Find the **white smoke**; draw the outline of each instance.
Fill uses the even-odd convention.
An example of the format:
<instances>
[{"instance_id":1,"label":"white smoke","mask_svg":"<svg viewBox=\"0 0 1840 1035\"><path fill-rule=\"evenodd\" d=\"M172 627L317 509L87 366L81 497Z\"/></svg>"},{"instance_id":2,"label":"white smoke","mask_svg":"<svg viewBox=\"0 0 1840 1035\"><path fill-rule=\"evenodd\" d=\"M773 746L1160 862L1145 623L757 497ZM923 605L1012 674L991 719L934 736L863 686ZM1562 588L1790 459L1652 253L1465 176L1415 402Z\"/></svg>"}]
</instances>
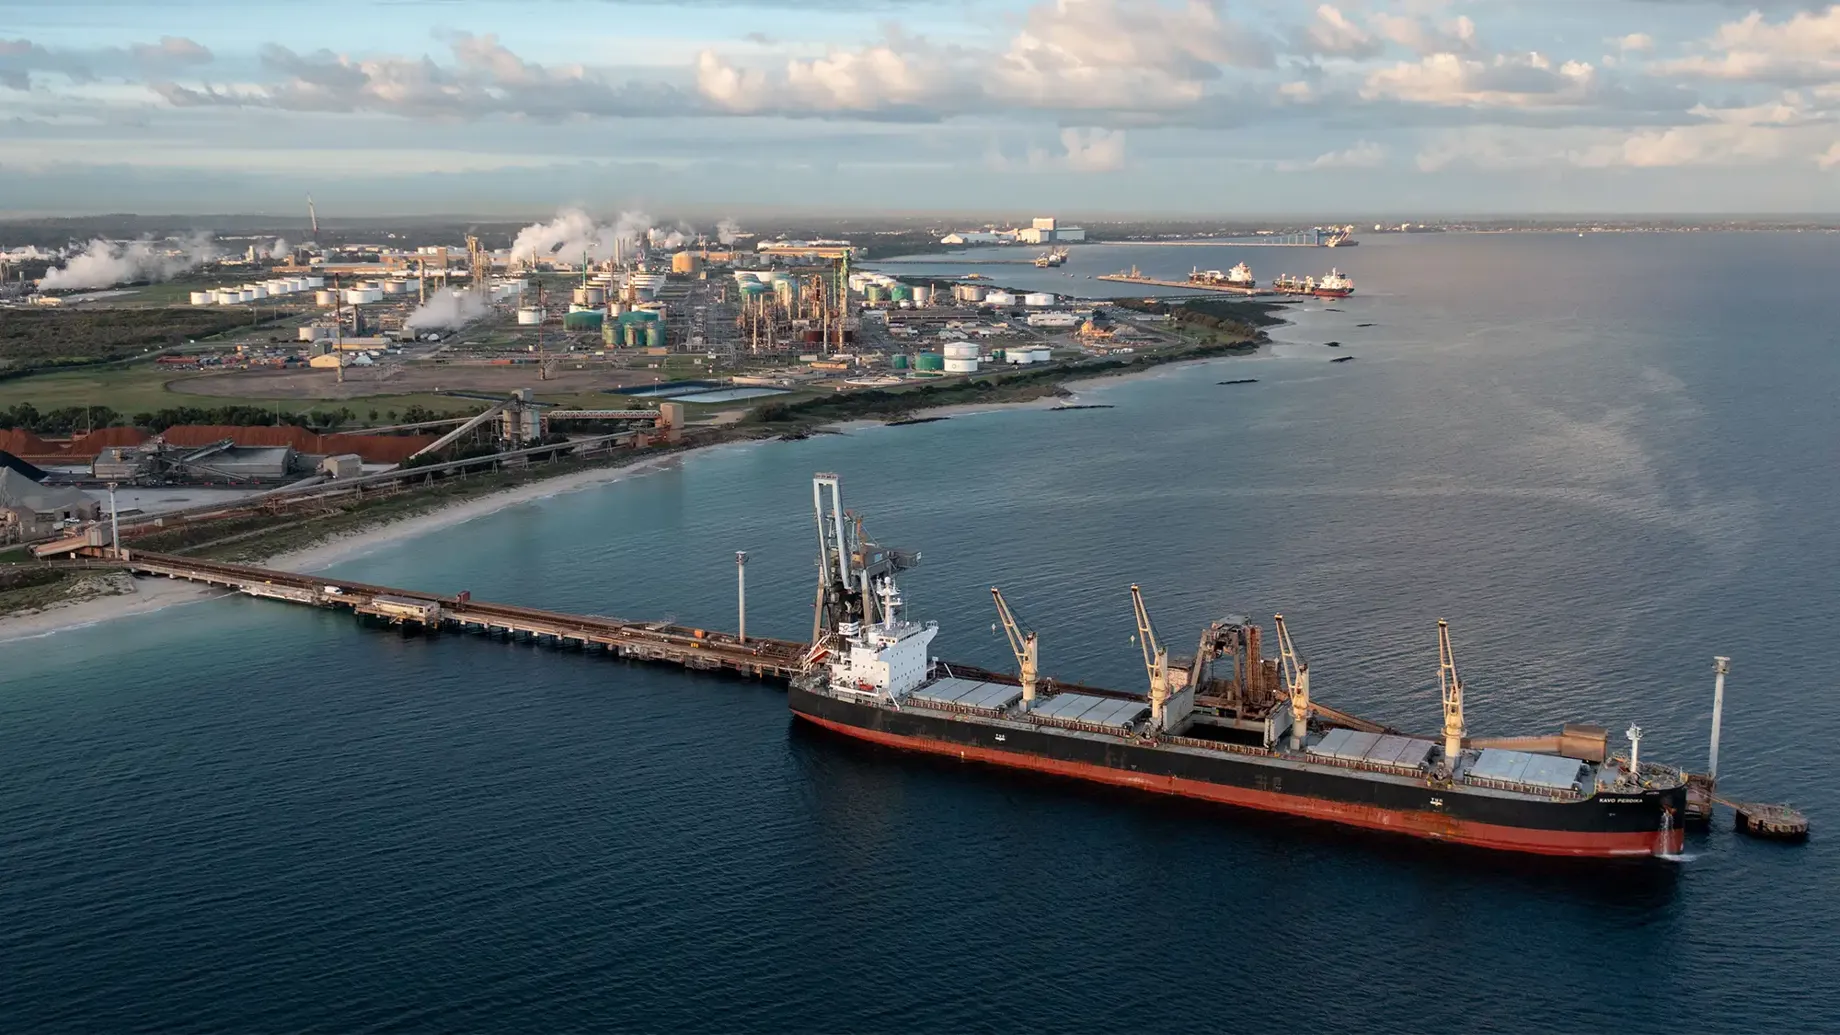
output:
<instances>
[{"instance_id":1,"label":"white smoke","mask_svg":"<svg viewBox=\"0 0 1840 1035\"><path fill-rule=\"evenodd\" d=\"M157 242L146 238L130 242L113 242L100 238L93 239L88 246L69 259L63 267L49 271L39 284L40 290L100 288L143 280L158 281L165 280L216 257L218 253L208 233L200 232L185 240L177 243Z\"/></svg>"},{"instance_id":2,"label":"white smoke","mask_svg":"<svg viewBox=\"0 0 1840 1035\"><path fill-rule=\"evenodd\" d=\"M14 262L44 260L50 260L60 257L64 252L60 250L49 250L41 249L35 246L24 246L19 248L10 250L0 250L0 261Z\"/></svg>"},{"instance_id":3,"label":"white smoke","mask_svg":"<svg viewBox=\"0 0 1840 1035\"><path fill-rule=\"evenodd\" d=\"M552 259L573 263L580 262L584 252L595 262L613 258L617 251L629 257L637 244L648 239L653 228L651 216L637 211L623 212L613 224L600 223L583 210L571 208L560 211L557 217L547 223L532 224L518 233L511 247L511 260L528 262Z\"/></svg>"},{"instance_id":4,"label":"white smoke","mask_svg":"<svg viewBox=\"0 0 1840 1035\"><path fill-rule=\"evenodd\" d=\"M485 315L490 307L482 292L470 290L444 289L433 296L404 320L404 328L413 331L448 329L456 329Z\"/></svg>"},{"instance_id":5,"label":"white smoke","mask_svg":"<svg viewBox=\"0 0 1840 1035\"><path fill-rule=\"evenodd\" d=\"M716 230L717 237L722 245L733 245L738 239L741 232L741 226L732 218L725 218L718 223Z\"/></svg>"},{"instance_id":6,"label":"white smoke","mask_svg":"<svg viewBox=\"0 0 1840 1035\"><path fill-rule=\"evenodd\" d=\"M269 253L271 259L279 261L287 259L291 257L291 248L288 242L283 238L278 238Z\"/></svg>"}]
</instances>

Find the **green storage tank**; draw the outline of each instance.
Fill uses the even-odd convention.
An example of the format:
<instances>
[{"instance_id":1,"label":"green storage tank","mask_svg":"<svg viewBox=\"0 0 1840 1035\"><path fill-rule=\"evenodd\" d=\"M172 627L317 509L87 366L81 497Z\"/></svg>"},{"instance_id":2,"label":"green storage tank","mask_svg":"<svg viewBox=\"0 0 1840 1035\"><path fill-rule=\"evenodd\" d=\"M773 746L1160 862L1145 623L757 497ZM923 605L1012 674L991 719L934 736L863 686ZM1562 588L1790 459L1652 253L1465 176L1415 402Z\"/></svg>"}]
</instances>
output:
<instances>
[{"instance_id":1,"label":"green storage tank","mask_svg":"<svg viewBox=\"0 0 1840 1035\"><path fill-rule=\"evenodd\" d=\"M904 370L910 367L909 358L905 355L896 355L891 358L891 369Z\"/></svg>"},{"instance_id":2,"label":"green storage tank","mask_svg":"<svg viewBox=\"0 0 1840 1035\"><path fill-rule=\"evenodd\" d=\"M601 330L603 345L609 348L618 348L622 342L620 330L621 325L616 322L608 322L603 324Z\"/></svg>"},{"instance_id":3,"label":"green storage tank","mask_svg":"<svg viewBox=\"0 0 1840 1035\"><path fill-rule=\"evenodd\" d=\"M915 358L915 368L920 371L932 371L936 372L944 370L944 355L937 353L920 353Z\"/></svg>"},{"instance_id":4,"label":"green storage tank","mask_svg":"<svg viewBox=\"0 0 1840 1035\"><path fill-rule=\"evenodd\" d=\"M598 330L603 326L604 313L597 309L568 312L564 317L563 325L565 330L576 331L593 331Z\"/></svg>"},{"instance_id":5,"label":"green storage tank","mask_svg":"<svg viewBox=\"0 0 1840 1035\"><path fill-rule=\"evenodd\" d=\"M1001 362L1005 361L1005 351L1002 349L994 349L991 354L993 362Z\"/></svg>"},{"instance_id":6,"label":"green storage tank","mask_svg":"<svg viewBox=\"0 0 1840 1035\"><path fill-rule=\"evenodd\" d=\"M663 324L654 322L646 325L645 330L645 340L648 348L660 348L666 346L665 331Z\"/></svg>"},{"instance_id":7,"label":"green storage tank","mask_svg":"<svg viewBox=\"0 0 1840 1035\"><path fill-rule=\"evenodd\" d=\"M895 284L891 291L891 297L895 302L912 300L913 295L913 291L912 287L906 284Z\"/></svg>"},{"instance_id":8,"label":"green storage tank","mask_svg":"<svg viewBox=\"0 0 1840 1035\"><path fill-rule=\"evenodd\" d=\"M871 304L880 304L884 299L884 288L879 284L868 284L864 293L866 300Z\"/></svg>"}]
</instances>

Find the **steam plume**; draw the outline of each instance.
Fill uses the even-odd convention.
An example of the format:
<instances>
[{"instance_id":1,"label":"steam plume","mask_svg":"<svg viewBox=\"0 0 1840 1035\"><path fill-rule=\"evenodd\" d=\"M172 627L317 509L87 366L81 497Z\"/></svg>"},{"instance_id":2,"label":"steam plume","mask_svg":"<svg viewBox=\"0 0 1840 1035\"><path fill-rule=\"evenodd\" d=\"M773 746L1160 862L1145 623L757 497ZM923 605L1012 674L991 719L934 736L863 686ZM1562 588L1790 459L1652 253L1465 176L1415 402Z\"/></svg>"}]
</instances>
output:
<instances>
[{"instance_id":1,"label":"steam plume","mask_svg":"<svg viewBox=\"0 0 1840 1035\"><path fill-rule=\"evenodd\" d=\"M725 218L718 223L716 230L717 237L722 245L732 245L738 240L741 228L733 218Z\"/></svg>"},{"instance_id":2,"label":"steam plume","mask_svg":"<svg viewBox=\"0 0 1840 1035\"><path fill-rule=\"evenodd\" d=\"M486 314L490 307L482 291L446 289L437 293L404 320L404 328L413 331L455 329Z\"/></svg>"},{"instance_id":3,"label":"steam plume","mask_svg":"<svg viewBox=\"0 0 1840 1035\"><path fill-rule=\"evenodd\" d=\"M208 233L200 232L174 246L167 246L146 238L130 242L113 242L100 238L93 239L86 248L69 259L63 267L51 270L40 282L40 290L98 288L144 280L156 281L165 280L214 258L218 254Z\"/></svg>"}]
</instances>

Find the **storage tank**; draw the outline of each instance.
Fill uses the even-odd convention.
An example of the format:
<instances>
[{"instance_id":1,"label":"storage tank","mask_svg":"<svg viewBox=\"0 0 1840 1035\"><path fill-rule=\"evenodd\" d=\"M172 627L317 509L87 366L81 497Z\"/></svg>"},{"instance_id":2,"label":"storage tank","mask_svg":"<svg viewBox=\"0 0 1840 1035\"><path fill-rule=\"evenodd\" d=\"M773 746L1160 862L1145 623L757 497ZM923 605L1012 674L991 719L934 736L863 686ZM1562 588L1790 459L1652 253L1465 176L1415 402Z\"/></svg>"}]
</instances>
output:
<instances>
[{"instance_id":1,"label":"storage tank","mask_svg":"<svg viewBox=\"0 0 1840 1035\"><path fill-rule=\"evenodd\" d=\"M614 301L607 304L607 313L609 317L616 319L620 317L628 311L628 307L623 303L618 301Z\"/></svg>"},{"instance_id":2,"label":"storage tank","mask_svg":"<svg viewBox=\"0 0 1840 1035\"><path fill-rule=\"evenodd\" d=\"M521 307L517 313L517 325L532 326L541 324L543 317L543 310L533 307Z\"/></svg>"},{"instance_id":3,"label":"storage tank","mask_svg":"<svg viewBox=\"0 0 1840 1035\"><path fill-rule=\"evenodd\" d=\"M915 356L915 369L922 371L944 371L944 356L937 353L920 353Z\"/></svg>"},{"instance_id":4,"label":"storage tank","mask_svg":"<svg viewBox=\"0 0 1840 1035\"><path fill-rule=\"evenodd\" d=\"M644 340L644 332L642 324L630 322L624 325L623 337L625 346L629 348L640 348Z\"/></svg>"},{"instance_id":5,"label":"storage tank","mask_svg":"<svg viewBox=\"0 0 1840 1035\"><path fill-rule=\"evenodd\" d=\"M317 305L324 306L331 306L336 304L337 300L337 296L335 292L331 290L316 290L314 294L314 300Z\"/></svg>"},{"instance_id":6,"label":"storage tank","mask_svg":"<svg viewBox=\"0 0 1840 1035\"><path fill-rule=\"evenodd\" d=\"M598 331L604 320L604 314L598 309L588 308L570 312L564 316L563 325L565 330L576 331Z\"/></svg>"},{"instance_id":7,"label":"storage tank","mask_svg":"<svg viewBox=\"0 0 1840 1035\"><path fill-rule=\"evenodd\" d=\"M597 307L605 304L606 298L605 289L598 287L576 287L573 292L573 301L575 305Z\"/></svg>"},{"instance_id":8,"label":"storage tank","mask_svg":"<svg viewBox=\"0 0 1840 1035\"><path fill-rule=\"evenodd\" d=\"M892 369L901 370L908 369L910 365L909 358L905 355L898 354L891 357L890 364Z\"/></svg>"},{"instance_id":9,"label":"storage tank","mask_svg":"<svg viewBox=\"0 0 1840 1035\"><path fill-rule=\"evenodd\" d=\"M602 324L601 334L604 347L611 348L618 348L622 342L621 327L617 322L607 321Z\"/></svg>"},{"instance_id":10,"label":"storage tank","mask_svg":"<svg viewBox=\"0 0 1840 1035\"><path fill-rule=\"evenodd\" d=\"M322 276L309 276L305 278L308 287L315 289L321 288L325 286L325 278Z\"/></svg>"},{"instance_id":11,"label":"storage tank","mask_svg":"<svg viewBox=\"0 0 1840 1035\"><path fill-rule=\"evenodd\" d=\"M915 307L924 307L932 304L933 296L933 288L929 286L914 286L912 296Z\"/></svg>"},{"instance_id":12,"label":"storage tank","mask_svg":"<svg viewBox=\"0 0 1840 1035\"><path fill-rule=\"evenodd\" d=\"M267 298L267 291L259 285L244 288L242 293L252 300Z\"/></svg>"},{"instance_id":13,"label":"storage tank","mask_svg":"<svg viewBox=\"0 0 1840 1035\"><path fill-rule=\"evenodd\" d=\"M655 322L645 325L645 343L648 348L660 348L665 346L666 342L665 328L663 324Z\"/></svg>"},{"instance_id":14,"label":"storage tank","mask_svg":"<svg viewBox=\"0 0 1840 1035\"><path fill-rule=\"evenodd\" d=\"M1004 362L1006 358L1004 349L994 349L991 354L992 360L995 362Z\"/></svg>"},{"instance_id":15,"label":"storage tank","mask_svg":"<svg viewBox=\"0 0 1840 1035\"><path fill-rule=\"evenodd\" d=\"M192 291L189 296L191 305L204 305L211 304L213 300L212 292L204 291Z\"/></svg>"},{"instance_id":16,"label":"storage tank","mask_svg":"<svg viewBox=\"0 0 1840 1035\"><path fill-rule=\"evenodd\" d=\"M299 328L299 340L310 342L331 336L331 329L321 325L307 325Z\"/></svg>"},{"instance_id":17,"label":"storage tank","mask_svg":"<svg viewBox=\"0 0 1840 1035\"><path fill-rule=\"evenodd\" d=\"M949 373L975 373L980 368L977 358L948 358L943 360L943 369Z\"/></svg>"},{"instance_id":18,"label":"storage tank","mask_svg":"<svg viewBox=\"0 0 1840 1035\"><path fill-rule=\"evenodd\" d=\"M985 300L986 294L985 288L980 285L963 284L957 286L954 290L956 296L959 300L969 302L980 302Z\"/></svg>"},{"instance_id":19,"label":"storage tank","mask_svg":"<svg viewBox=\"0 0 1840 1035\"><path fill-rule=\"evenodd\" d=\"M1031 362L1040 363L1045 363L1051 361L1052 353L1050 348L1043 346L1036 346L1031 348Z\"/></svg>"},{"instance_id":20,"label":"storage tank","mask_svg":"<svg viewBox=\"0 0 1840 1035\"><path fill-rule=\"evenodd\" d=\"M914 293L913 288L905 284L897 283L890 289L890 296L895 302L907 301L911 302L914 297Z\"/></svg>"},{"instance_id":21,"label":"storage tank","mask_svg":"<svg viewBox=\"0 0 1840 1035\"><path fill-rule=\"evenodd\" d=\"M1046 307L1055 305L1057 300L1055 294L1043 292L1028 293L1024 298L1025 305L1032 307Z\"/></svg>"},{"instance_id":22,"label":"storage tank","mask_svg":"<svg viewBox=\"0 0 1840 1035\"><path fill-rule=\"evenodd\" d=\"M976 359L979 354L979 348L976 344L969 342L952 342L944 345L943 354L946 359Z\"/></svg>"},{"instance_id":23,"label":"storage tank","mask_svg":"<svg viewBox=\"0 0 1840 1035\"><path fill-rule=\"evenodd\" d=\"M986 293L983 300L993 306L1010 306L1016 304L1016 296L1006 291L993 290Z\"/></svg>"},{"instance_id":24,"label":"storage tank","mask_svg":"<svg viewBox=\"0 0 1840 1035\"><path fill-rule=\"evenodd\" d=\"M884 290L880 284L868 284L864 292L865 298L869 304L878 305L882 303L885 297Z\"/></svg>"}]
</instances>

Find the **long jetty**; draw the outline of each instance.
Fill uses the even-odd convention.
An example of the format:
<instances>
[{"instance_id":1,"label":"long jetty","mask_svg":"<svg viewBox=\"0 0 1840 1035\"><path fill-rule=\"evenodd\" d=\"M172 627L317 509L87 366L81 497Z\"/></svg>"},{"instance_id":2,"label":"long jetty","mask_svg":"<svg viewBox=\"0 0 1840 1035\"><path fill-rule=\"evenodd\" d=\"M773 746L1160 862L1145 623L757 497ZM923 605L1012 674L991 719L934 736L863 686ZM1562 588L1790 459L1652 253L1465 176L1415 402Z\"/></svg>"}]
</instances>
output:
<instances>
[{"instance_id":1,"label":"long jetty","mask_svg":"<svg viewBox=\"0 0 1840 1035\"><path fill-rule=\"evenodd\" d=\"M1186 281L1176 281L1121 274L1098 275L1094 279L1104 281L1135 284L1240 295L1250 297L1260 297L1274 295L1278 293L1267 289L1242 287L1231 285Z\"/></svg>"},{"instance_id":2,"label":"long jetty","mask_svg":"<svg viewBox=\"0 0 1840 1035\"><path fill-rule=\"evenodd\" d=\"M417 631L449 630L528 641L561 648L602 651L616 657L674 664L693 670L726 671L753 677L789 679L805 668L807 643L738 635L683 626L666 621L642 622L609 617L577 615L474 600L466 591L451 596L367 584L329 577L124 549L118 558L108 548L93 548L81 559L64 564L125 569L136 574L162 576L233 590L251 596L328 609L347 610L361 618Z\"/></svg>"}]
</instances>

